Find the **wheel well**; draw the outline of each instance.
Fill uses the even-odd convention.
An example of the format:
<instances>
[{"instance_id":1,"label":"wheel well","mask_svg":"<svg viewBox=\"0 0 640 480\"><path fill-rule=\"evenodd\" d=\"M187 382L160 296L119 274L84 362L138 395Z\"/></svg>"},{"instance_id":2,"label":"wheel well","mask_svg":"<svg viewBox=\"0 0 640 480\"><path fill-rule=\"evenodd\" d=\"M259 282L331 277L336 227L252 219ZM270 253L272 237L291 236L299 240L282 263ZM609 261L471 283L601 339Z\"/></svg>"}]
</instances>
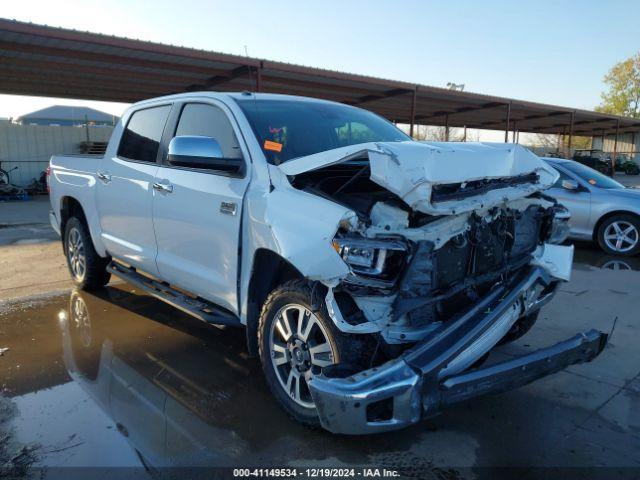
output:
<instances>
[{"instance_id":1,"label":"wheel well","mask_svg":"<svg viewBox=\"0 0 640 480\"><path fill-rule=\"evenodd\" d=\"M257 355L258 350L257 337L258 320L262 306L268 294L278 286L290 280L304 278L302 274L288 261L273 251L265 249L258 249L255 254L248 291L248 297L247 320L246 329L248 350L251 355Z\"/></svg>"},{"instance_id":2,"label":"wheel well","mask_svg":"<svg viewBox=\"0 0 640 480\"><path fill-rule=\"evenodd\" d=\"M66 196L61 199L61 207L60 211L61 213L60 230L63 237L67 221L72 217L77 217L82 220L85 224L87 223L85 214L81 205L75 198Z\"/></svg>"},{"instance_id":3,"label":"wheel well","mask_svg":"<svg viewBox=\"0 0 640 480\"><path fill-rule=\"evenodd\" d=\"M597 235L600 228L603 222L612 217L616 215L620 215L622 214L626 215L630 215L640 220L640 216L633 212L621 210L616 211L608 212L598 219L596 223L592 234L592 238L594 242L598 241Z\"/></svg>"}]
</instances>

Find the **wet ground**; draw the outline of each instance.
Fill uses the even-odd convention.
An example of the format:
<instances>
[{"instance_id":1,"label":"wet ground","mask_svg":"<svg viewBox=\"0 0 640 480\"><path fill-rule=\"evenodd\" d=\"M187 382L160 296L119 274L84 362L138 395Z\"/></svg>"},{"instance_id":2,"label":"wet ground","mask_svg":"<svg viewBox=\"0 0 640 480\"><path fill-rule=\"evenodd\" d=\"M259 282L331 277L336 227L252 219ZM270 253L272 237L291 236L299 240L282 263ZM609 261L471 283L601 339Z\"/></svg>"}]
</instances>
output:
<instances>
[{"instance_id":1,"label":"wet ground","mask_svg":"<svg viewBox=\"0 0 640 480\"><path fill-rule=\"evenodd\" d=\"M117 471L138 476L162 476L167 466L383 466L430 478L483 477L487 467L518 467L496 472L524 478L540 478L558 470L536 469L578 467L589 470L559 470L608 479L640 470L640 316L640 259L618 260L583 244L577 251L573 277L543 311L537 326L521 340L492 354L492 361L552 344L592 327L608 332L615 328L607 349L593 363L574 367L515 391L474 400L403 431L363 438L337 436L299 426L278 408L263 381L258 361L247 356L242 331L208 326L122 283L97 293L74 292L42 300L27 300L4 306L0 318L0 352L0 383L2 390L0 448L9 462L46 477L65 477L70 471L58 467L137 467Z\"/></svg>"}]
</instances>

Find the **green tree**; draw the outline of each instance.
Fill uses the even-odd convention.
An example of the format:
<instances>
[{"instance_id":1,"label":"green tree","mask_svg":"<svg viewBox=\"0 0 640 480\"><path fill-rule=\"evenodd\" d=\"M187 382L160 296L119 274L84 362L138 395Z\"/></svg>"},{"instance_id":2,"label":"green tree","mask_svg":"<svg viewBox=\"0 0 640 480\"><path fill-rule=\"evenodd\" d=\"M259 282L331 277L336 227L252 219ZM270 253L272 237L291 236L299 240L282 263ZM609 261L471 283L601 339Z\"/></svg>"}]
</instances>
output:
<instances>
[{"instance_id":1,"label":"green tree","mask_svg":"<svg viewBox=\"0 0 640 480\"><path fill-rule=\"evenodd\" d=\"M602 100L602 104L596 108L597 111L637 118L640 118L640 51L637 54L613 66L604 78L604 82L607 86L607 90L601 94Z\"/></svg>"}]
</instances>

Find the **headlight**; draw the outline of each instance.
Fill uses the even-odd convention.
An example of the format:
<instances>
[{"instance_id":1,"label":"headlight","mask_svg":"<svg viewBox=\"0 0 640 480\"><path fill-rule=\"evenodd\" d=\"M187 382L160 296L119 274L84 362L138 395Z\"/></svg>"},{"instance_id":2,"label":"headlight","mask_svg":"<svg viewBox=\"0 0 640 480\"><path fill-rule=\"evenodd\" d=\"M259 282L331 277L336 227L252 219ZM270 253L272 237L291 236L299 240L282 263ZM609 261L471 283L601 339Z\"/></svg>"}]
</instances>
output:
<instances>
[{"instance_id":1,"label":"headlight","mask_svg":"<svg viewBox=\"0 0 640 480\"><path fill-rule=\"evenodd\" d=\"M547 241L553 244L560 244L566 240L570 231L569 221L571 216L569 211L563 206L557 205L554 210L554 216L552 222L551 227Z\"/></svg>"},{"instance_id":2,"label":"headlight","mask_svg":"<svg viewBox=\"0 0 640 480\"><path fill-rule=\"evenodd\" d=\"M367 276L379 276L392 272L387 272L389 266L395 270L394 264L396 264L398 255L404 258L404 253L406 250L406 245L402 242L394 240L381 240L352 237L334 238L333 246L343 259L351 268L354 273Z\"/></svg>"}]
</instances>

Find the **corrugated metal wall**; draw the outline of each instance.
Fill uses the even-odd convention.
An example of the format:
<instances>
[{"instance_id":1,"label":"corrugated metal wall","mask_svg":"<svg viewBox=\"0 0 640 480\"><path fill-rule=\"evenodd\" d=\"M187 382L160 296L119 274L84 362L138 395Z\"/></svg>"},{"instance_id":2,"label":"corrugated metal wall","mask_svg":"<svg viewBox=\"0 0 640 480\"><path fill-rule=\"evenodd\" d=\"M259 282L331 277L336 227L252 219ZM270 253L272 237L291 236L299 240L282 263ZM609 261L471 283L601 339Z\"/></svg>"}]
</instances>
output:
<instances>
[{"instance_id":1,"label":"corrugated metal wall","mask_svg":"<svg viewBox=\"0 0 640 480\"><path fill-rule=\"evenodd\" d=\"M0 124L0 161L5 171L17 166L19 168L10 173L10 182L20 186L25 186L31 183L34 178L39 178L41 171L47 168L50 156L57 154L79 153L79 143L87 140L87 131L85 127L19 125L13 124ZM88 132L90 141L109 141L113 127L106 127L90 126Z\"/></svg>"},{"instance_id":2,"label":"corrugated metal wall","mask_svg":"<svg viewBox=\"0 0 640 480\"><path fill-rule=\"evenodd\" d=\"M627 133L618 135L618 140L616 150L619 153L625 153L640 152L640 133L633 134L631 133ZM593 149L600 149L606 152L613 152L615 135L610 135L605 137L604 144L604 149L603 146L602 137L593 137ZM638 159L638 153L635 158Z\"/></svg>"}]
</instances>

